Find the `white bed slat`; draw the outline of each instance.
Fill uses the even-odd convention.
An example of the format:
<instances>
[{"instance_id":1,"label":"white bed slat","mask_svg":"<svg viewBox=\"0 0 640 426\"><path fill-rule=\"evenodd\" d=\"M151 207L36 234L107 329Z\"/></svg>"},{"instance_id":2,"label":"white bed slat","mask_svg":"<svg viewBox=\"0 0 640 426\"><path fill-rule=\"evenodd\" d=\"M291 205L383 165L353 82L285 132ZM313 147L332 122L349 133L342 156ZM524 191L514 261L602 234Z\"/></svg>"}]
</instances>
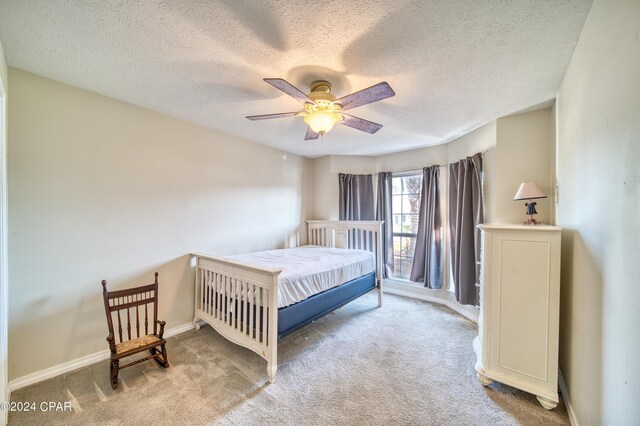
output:
<instances>
[{"instance_id":1,"label":"white bed slat","mask_svg":"<svg viewBox=\"0 0 640 426\"><path fill-rule=\"evenodd\" d=\"M222 274L221 281L221 285L222 301L220 311L221 309L222 321L226 326L228 318L227 311L228 303L227 282L228 276Z\"/></svg>"},{"instance_id":2,"label":"white bed slat","mask_svg":"<svg viewBox=\"0 0 640 426\"><path fill-rule=\"evenodd\" d=\"M225 320L225 324L231 327L231 313L230 315L231 309L231 278L226 276L224 278L224 299L226 303L224 307Z\"/></svg>"},{"instance_id":3,"label":"white bed slat","mask_svg":"<svg viewBox=\"0 0 640 426\"><path fill-rule=\"evenodd\" d=\"M214 304L216 292L215 286L216 280L218 274L211 271L206 271L207 277L207 290L206 307L206 311L209 315L213 315L214 311Z\"/></svg>"},{"instance_id":4,"label":"white bed slat","mask_svg":"<svg viewBox=\"0 0 640 426\"><path fill-rule=\"evenodd\" d=\"M222 315L222 319L225 325L228 325L228 297L227 284L228 276L224 275L223 275L221 281L222 281L221 285L221 289L223 296L222 304L221 309Z\"/></svg>"},{"instance_id":5,"label":"white bed slat","mask_svg":"<svg viewBox=\"0 0 640 426\"><path fill-rule=\"evenodd\" d=\"M218 321L223 321L223 311L222 313L223 305L222 301L223 293L222 288L223 282L222 284L223 277L220 273L217 282L216 297L217 301L217 305L216 309L218 314L218 318L217 316Z\"/></svg>"},{"instance_id":6,"label":"white bed slat","mask_svg":"<svg viewBox=\"0 0 640 426\"><path fill-rule=\"evenodd\" d=\"M200 305L201 309L204 310L204 304L206 300L205 291L205 276L204 278L205 271L200 268L198 268L199 275L200 281L200 287L199 296L197 301L197 305Z\"/></svg>"},{"instance_id":7,"label":"white bed slat","mask_svg":"<svg viewBox=\"0 0 640 426\"><path fill-rule=\"evenodd\" d=\"M214 278L211 272L212 271L204 270L202 276L203 274L203 284L204 288L203 299L203 310L209 314L211 314L211 300L214 294L214 290L212 286L212 281Z\"/></svg>"},{"instance_id":8,"label":"white bed slat","mask_svg":"<svg viewBox=\"0 0 640 426\"><path fill-rule=\"evenodd\" d=\"M249 304L250 308L249 313L250 318L249 319L249 336L252 340L253 339L254 329L254 303L255 287L252 285L250 285L249 290L250 293L249 298Z\"/></svg>"},{"instance_id":9,"label":"white bed slat","mask_svg":"<svg viewBox=\"0 0 640 426\"><path fill-rule=\"evenodd\" d=\"M249 329L249 301L250 297L249 288L249 284L245 282L244 283L244 300L243 304L244 308L243 310L244 326L243 335L248 335Z\"/></svg>"},{"instance_id":10,"label":"white bed slat","mask_svg":"<svg viewBox=\"0 0 640 426\"><path fill-rule=\"evenodd\" d=\"M217 312L218 320L222 319L221 318L221 313L219 312L220 304L219 296L221 289L221 284L222 276L218 273L212 271L210 283L211 289L211 295L209 299L209 303L210 305L209 309L210 313L208 314L215 317Z\"/></svg>"},{"instance_id":11,"label":"white bed slat","mask_svg":"<svg viewBox=\"0 0 640 426\"><path fill-rule=\"evenodd\" d=\"M217 283L219 279L219 274L215 273L216 272L207 271L208 277L208 286L210 289L210 293L207 298L207 307L206 312L211 316L217 319L217 313L216 309L217 303Z\"/></svg>"},{"instance_id":12,"label":"white bed slat","mask_svg":"<svg viewBox=\"0 0 640 426\"><path fill-rule=\"evenodd\" d=\"M223 294L222 307L221 305L222 317L223 321L227 326L229 318L228 313L229 300L228 283L229 277L223 274L222 279L222 283L221 290Z\"/></svg>"},{"instance_id":13,"label":"white bed slat","mask_svg":"<svg viewBox=\"0 0 640 426\"><path fill-rule=\"evenodd\" d=\"M208 311L208 307L210 298L210 274L208 270L203 270L202 277L202 285L203 289L202 296L202 309L206 312Z\"/></svg>"},{"instance_id":14,"label":"white bed slat","mask_svg":"<svg viewBox=\"0 0 640 426\"><path fill-rule=\"evenodd\" d=\"M256 299L256 314L255 339L260 342L260 321L261 317L260 313L261 301L261 292L262 288L257 288Z\"/></svg>"},{"instance_id":15,"label":"white bed slat","mask_svg":"<svg viewBox=\"0 0 640 426\"><path fill-rule=\"evenodd\" d=\"M262 326L262 343L267 344L267 324L269 305L268 297L263 297L263 302L262 306L263 306L261 318ZM261 289L261 291L263 290L265 289Z\"/></svg>"},{"instance_id":16,"label":"white bed slat","mask_svg":"<svg viewBox=\"0 0 640 426\"><path fill-rule=\"evenodd\" d=\"M235 296L236 298L235 289L235 279L230 277L229 280L229 305L227 310L229 317L229 325L235 329Z\"/></svg>"},{"instance_id":17,"label":"white bed slat","mask_svg":"<svg viewBox=\"0 0 640 426\"><path fill-rule=\"evenodd\" d=\"M203 305L203 310L208 313L210 301L211 293L210 271L205 270L203 276L203 284L205 289L204 296Z\"/></svg>"},{"instance_id":18,"label":"white bed slat","mask_svg":"<svg viewBox=\"0 0 640 426\"><path fill-rule=\"evenodd\" d=\"M213 307L215 312L215 316L219 322L223 320L223 315L222 310L223 306L222 301L222 287L223 277L220 273L216 273L216 277L214 285L215 291L212 298L215 303Z\"/></svg>"},{"instance_id":19,"label":"white bed slat","mask_svg":"<svg viewBox=\"0 0 640 426\"><path fill-rule=\"evenodd\" d=\"M239 331L241 320L239 316L241 311L240 303L241 297L240 291L241 291L240 285L240 281L236 278L234 281L234 290L233 294L234 296L233 309L234 325L234 329Z\"/></svg>"},{"instance_id":20,"label":"white bed slat","mask_svg":"<svg viewBox=\"0 0 640 426\"><path fill-rule=\"evenodd\" d=\"M210 285L212 290L212 294L208 298L208 311L209 315L213 317L214 319L218 319L218 313L217 309L218 305L218 282L220 277L218 273L214 272L212 276L210 281Z\"/></svg>"},{"instance_id":21,"label":"white bed slat","mask_svg":"<svg viewBox=\"0 0 640 426\"><path fill-rule=\"evenodd\" d=\"M244 330L244 325L246 321L244 319L244 303L245 299L244 292L245 288L244 287L244 281L239 280L239 293L237 305L238 311L237 313L239 325L238 327L238 331L241 332Z\"/></svg>"},{"instance_id":22,"label":"white bed slat","mask_svg":"<svg viewBox=\"0 0 640 426\"><path fill-rule=\"evenodd\" d=\"M234 281L232 277L227 277L227 298L228 302L226 312L227 312L228 324L233 329L234 321L234 299L233 288L234 290L233 281Z\"/></svg>"},{"instance_id":23,"label":"white bed slat","mask_svg":"<svg viewBox=\"0 0 640 426\"><path fill-rule=\"evenodd\" d=\"M216 287L215 288L216 283L216 279L219 275L216 273L208 270L208 282L209 294L207 298L207 310L210 316L214 314L215 305Z\"/></svg>"},{"instance_id":24,"label":"white bed slat","mask_svg":"<svg viewBox=\"0 0 640 426\"><path fill-rule=\"evenodd\" d=\"M209 286L211 289L211 293L207 299L209 314L214 316L218 315L218 319L220 318L220 314L216 312L216 308L218 304L218 293L220 290L220 276L217 272L209 271Z\"/></svg>"}]
</instances>

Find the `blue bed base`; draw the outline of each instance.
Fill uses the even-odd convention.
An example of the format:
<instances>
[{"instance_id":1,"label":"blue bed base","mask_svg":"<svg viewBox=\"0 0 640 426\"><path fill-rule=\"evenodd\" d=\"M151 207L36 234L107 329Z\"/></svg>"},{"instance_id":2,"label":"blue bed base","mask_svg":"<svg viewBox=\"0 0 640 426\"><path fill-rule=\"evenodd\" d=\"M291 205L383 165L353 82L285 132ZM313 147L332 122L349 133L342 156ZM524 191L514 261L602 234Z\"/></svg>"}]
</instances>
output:
<instances>
[{"instance_id":1,"label":"blue bed base","mask_svg":"<svg viewBox=\"0 0 640 426\"><path fill-rule=\"evenodd\" d=\"M280 339L306 325L365 294L373 289L377 288L376 281L376 273L372 272L366 275L325 291L295 304L278 309L278 338Z\"/></svg>"}]
</instances>

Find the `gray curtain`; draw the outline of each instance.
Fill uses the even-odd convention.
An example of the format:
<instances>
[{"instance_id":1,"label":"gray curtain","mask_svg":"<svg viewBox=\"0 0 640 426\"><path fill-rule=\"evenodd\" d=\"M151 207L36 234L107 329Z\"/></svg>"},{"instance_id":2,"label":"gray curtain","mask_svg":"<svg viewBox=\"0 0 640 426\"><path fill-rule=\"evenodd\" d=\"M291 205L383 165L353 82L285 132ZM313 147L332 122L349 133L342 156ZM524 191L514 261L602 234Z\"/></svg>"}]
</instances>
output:
<instances>
[{"instance_id":1,"label":"gray curtain","mask_svg":"<svg viewBox=\"0 0 640 426\"><path fill-rule=\"evenodd\" d=\"M449 227L451 246L451 260L456 298L460 304L479 305L479 287L475 284L479 282L480 240L480 232L476 225L483 223L482 176L482 157L480 153L450 165L449 170Z\"/></svg>"},{"instance_id":2,"label":"gray curtain","mask_svg":"<svg viewBox=\"0 0 640 426\"><path fill-rule=\"evenodd\" d=\"M383 278L387 278L393 275L393 234L392 211L392 172L378 172L377 194L376 211L375 220L379 220L384 221L382 228L382 256L384 264L383 273Z\"/></svg>"},{"instance_id":3,"label":"gray curtain","mask_svg":"<svg viewBox=\"0 0 640 426\"><path fill-rule=\"evenodd\" d=\"M439 165L423 168L421 196L416 244L410 276L411 281L424 282L425 287L436 289L442 288L441 219L440 215L439 184Z\"/></svg>"},{"instance_id":4,"label":"gray curtain","mask_svg":"<svg viewBox=\"0 0 640 426\"><path fill-rule=\"evenodd\" d=\"M339 173L339 220L374 220L374 201L373 192L372 175L358 175Z\"/></svg>"}]
</instances>

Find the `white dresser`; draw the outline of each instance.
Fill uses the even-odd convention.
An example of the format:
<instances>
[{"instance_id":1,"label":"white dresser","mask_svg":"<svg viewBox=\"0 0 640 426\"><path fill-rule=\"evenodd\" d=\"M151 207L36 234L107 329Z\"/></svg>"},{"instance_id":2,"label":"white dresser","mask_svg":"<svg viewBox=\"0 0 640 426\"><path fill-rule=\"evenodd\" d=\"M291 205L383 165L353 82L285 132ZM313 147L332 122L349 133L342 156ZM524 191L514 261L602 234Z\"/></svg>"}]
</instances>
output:
<instances>
[{"instance_id":1,"label":"white dresser","mask_svg":"<svg viewBox=\"0 0 640 426\"><path fill-rule=\"evenodd\" d=\"M554 409L559 401L557 390L558 365L560 257L561 228L553 226L495 225L479 225L482 235L479 334L473 343L477 357L476 370L479 379L486 387L494 380L534 394L545 409Z\"/></svg>"}]
</instances>

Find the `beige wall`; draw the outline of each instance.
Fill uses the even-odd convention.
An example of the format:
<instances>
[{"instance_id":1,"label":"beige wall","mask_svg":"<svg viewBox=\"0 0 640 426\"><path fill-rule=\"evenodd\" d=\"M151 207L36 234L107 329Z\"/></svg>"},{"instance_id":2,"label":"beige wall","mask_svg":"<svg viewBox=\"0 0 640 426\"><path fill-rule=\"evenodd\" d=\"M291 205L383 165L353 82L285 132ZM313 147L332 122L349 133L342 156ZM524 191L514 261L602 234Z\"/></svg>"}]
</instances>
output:
<instances>
[{"instance_id":1,"label":"beige wall","mask_svg":"<svg viewBox=\"0 0 640 426\"><path fill-rule=\"evenodd\" d=\"M12 379L106 349L106 322L102 305L100 279L107 279L112 289L151 282L154 270L160 273L160 316L170 328L190 322L193 317L193 273L187 253L197 251L223 255L280 247L306 241L303 221L307 216L311 160L250 142L11 68L9 78L11 92L9 150L10 291L11 295L9 374Z\"/></svg>"},{"instance_id":2,"label":"beige wall","mask_svg":"<svg viewBox=\"0 0 640 426\"><path fill-rule=\"evenodd\" d=\"M567 384L572 407L579 425L623 425L640 424L640 317L638 311L640 300L640 110L640 4L637 0L595 0L557 98L557 171L559 183L559 203L557 207L557 224L564 227L562 261L560 366Z\"/></svg>"},{"instance_id":3,"label":"beige wall","mask_svg":"<svg viewBox=\"0 0 640 426\"><path fill-rule=\"evenodd\" d=\"M322 157L316 158L312 160L313 177L312 202L313 217L317 219L322 219L339 220L339 173L366 174L375 173L375 157L361 156L343 156L329 155Z\"/></svg>"},{"instance_id":4,"label":"beige wall","mask_svg":"<svg viewBox=\"0 0 640 426\"><path fill-rule=\"evenodd\" d=\"M8 292L6 243L7 239L6 191L7 187L6 170L7 104L7 66L4 55L2 44L0 40L0 133L0 175L0 402L7 400L8 394L8 301ZM0 412L0 424L4 424L8 415L5 409Z\"/></svg>"},{"instance_id":5,"label":"beige wall","mask_svg":"<svg viewBox=\"0 0 640 426\"><path fill-rule=\"evenodd\" d=\"M332 189L332 183L330 177L330 156L323 156L325 157L314 158L311 163L313 187L311 191L312 205L312 218L317 219L323 218L326 219L335 219L332 213L334 201L332 195L338 189Z\"/></svg>"},{"instance_id":6,"label":"beige wall","mask_svg":"<svg viewBox=\"0 0 640 426\"><path fill-rule=\"evenodd\" d=\"M6 89L7 86L7 76L8 70L5 58L2 44L0 39L0 80L2 84Z\"/></svg>"},{"instance_id":7,"label":"beige wall","mask_svg":"<svg viewBox=\"0 0 640 426\"><path fill-rule=\"evenodd\" d=\"M374 158L376 171L394 172L413 171L419 171L424 167L439 164L446 164L447 160L447 149L448 143L436 146L401 152L379 156Z\"/></svg>"},{"instance_id":8,"label":"beige wall","mask_svg":"<svg viewBox=\"0 0 640 426\"><path fill-rule=\"evenodd\" d=\"M495 217L496 223L521 223L526 219L524 201L512 201L521 182L536 181L549 198L536 200L538 213L536 219L545 223L550 223L552 198L552 181L553 171L552 156L555 149L553 138L551 108L513 115L497 119L497 147L494 173L500 177L493 182L496 206Z\"/></svg>"}]
</instances>

